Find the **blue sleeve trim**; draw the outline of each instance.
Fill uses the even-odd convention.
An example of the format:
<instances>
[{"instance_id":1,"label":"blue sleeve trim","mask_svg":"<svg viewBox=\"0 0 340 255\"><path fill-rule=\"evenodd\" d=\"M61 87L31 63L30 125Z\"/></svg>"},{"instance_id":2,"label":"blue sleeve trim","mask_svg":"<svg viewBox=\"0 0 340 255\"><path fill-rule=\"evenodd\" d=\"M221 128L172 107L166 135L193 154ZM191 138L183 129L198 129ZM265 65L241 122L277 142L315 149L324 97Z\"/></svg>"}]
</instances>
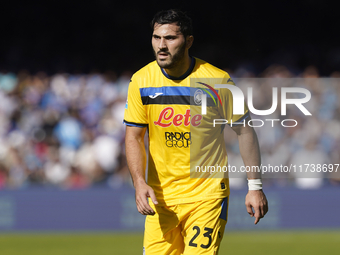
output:
<instances>
[{"instance_id":1,"label":"blue sleeve trim","mask_svg":"<svg viewBox=\"0 0 340 255\"><path fill-rule=\"evenodd\" d=\"M236 121L232 123L233 126L243 125L242 121L243 121L249 117L250 115L249 110L246 114ZM229 127L231 124L231 123L228 123Z\"/></svg>"},{"instance_id":2,"label":"blue sleeve trim","mask_svg":"<svg viewBox=\"0 0 340 255\"><path fill-rule=\"evenodd\" d=\"M148 127L148 124L144 124L140 123L129 122L125 120L123 120L123 123L128 126L139 127L141 128Z\"/></svg>"}]
</instances>

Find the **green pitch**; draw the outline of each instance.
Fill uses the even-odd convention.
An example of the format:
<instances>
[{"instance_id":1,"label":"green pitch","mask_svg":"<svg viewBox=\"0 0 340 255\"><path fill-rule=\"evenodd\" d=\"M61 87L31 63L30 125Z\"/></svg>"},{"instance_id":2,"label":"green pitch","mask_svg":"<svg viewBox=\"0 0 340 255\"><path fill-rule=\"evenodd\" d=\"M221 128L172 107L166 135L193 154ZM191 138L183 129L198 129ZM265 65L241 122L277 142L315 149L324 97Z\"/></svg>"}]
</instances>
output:
<instances>
[{"instance_id":1,"label":"green pitch","mask_svg":"<svg viewBox=\"0 0 340 255\"><path fill-rule=\"evenodd\" d=\"M110 255L142 255L142 234L126 233L91 233L87 234L77 233L68 234L64 233L54 234L46 233L40 234L0 234L0 254L9 255ZM339 254L340 244L340 231L310 231L280 232L263 231L259 232L231 232L225 234L219 255L229 254L234 255L264 255L268 254L283 255L315 255L326 254L328 255Z\"/></svg>"}]
</instances>

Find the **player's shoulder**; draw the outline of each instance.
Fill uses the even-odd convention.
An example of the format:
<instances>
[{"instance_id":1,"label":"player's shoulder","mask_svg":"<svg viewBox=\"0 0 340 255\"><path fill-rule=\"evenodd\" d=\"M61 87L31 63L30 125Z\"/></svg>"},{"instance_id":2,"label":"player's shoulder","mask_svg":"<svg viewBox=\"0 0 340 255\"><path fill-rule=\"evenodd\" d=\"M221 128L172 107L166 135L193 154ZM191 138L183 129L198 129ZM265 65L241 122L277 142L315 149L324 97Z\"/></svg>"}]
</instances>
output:
<instances>
[{"instance_id":1,"label":"player's shoulder","mask_svg":"<svg viewBox=\"0 0 340 255\"><path fill-rule=\"evenodd\" d=\"M203 74L209 73L210 74L214 76L212 77L223 77L230 78L230 75L225 71L203 60L195 57L196 61L196 71Z\"/></svg>"},{"instance_id":2,"label":"player's shoulder","mask_svg":"<svg viewBox=\"0 0 340 255\"><path fill-rule=\"evenodd\" d=\"M157 60L155 60L146 65L134 73L132 77L135 78L144 78L150 75L151 73L159 71L159 67L156 61Z\"/></svg>"}]
</instances>

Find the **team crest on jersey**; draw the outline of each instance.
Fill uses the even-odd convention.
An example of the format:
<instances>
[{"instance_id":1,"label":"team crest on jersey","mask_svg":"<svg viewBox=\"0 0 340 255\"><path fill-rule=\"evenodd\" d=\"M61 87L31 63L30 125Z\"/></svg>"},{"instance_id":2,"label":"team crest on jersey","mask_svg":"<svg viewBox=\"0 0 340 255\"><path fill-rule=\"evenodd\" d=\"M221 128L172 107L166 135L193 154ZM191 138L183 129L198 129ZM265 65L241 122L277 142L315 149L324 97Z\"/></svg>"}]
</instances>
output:
<instances>
[{"instance_id":1,"label":"team crest on jersey","mask_svg":"<svg viewBox=\"0 0 340 255\"><path fill-rule=\"evenodd\" d=\"M207 84L202 82L197 82L197 83L205 86L209 89L202 88L198 89L195 93L195 95L197 91L201 89L207 94L210 96L213 101L215 106L217 106L217 102L214 97L214 95L216 96L222 106L222 102L220 96L218 94L218 90L217 92L214 88ZM202 100L201 98L199 105L200 105ZM200 97L202 98L203 91ZM195 103L197 104L199 103L196 103L196 100ZM195 96L194 99L195 100Z\"/></svg>"},{"instance_id":2,"label":"team crest on jersey","mask_svg":"<svg viewBox=\"0 0 340 255\"><path fill-rule=\"evenodd\" d=\"M195 104L200 105L201 105L203 92L201 89L197 89L194 94L194 100Z\"/></svg>"}]
</instances>

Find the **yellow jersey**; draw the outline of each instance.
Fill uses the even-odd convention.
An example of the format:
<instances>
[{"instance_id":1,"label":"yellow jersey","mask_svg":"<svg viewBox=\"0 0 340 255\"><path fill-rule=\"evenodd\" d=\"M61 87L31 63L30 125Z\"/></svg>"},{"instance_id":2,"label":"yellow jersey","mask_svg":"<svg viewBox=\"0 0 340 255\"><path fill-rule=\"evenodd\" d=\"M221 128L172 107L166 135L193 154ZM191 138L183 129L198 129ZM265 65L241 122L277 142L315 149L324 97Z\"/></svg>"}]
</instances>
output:
<instances>
[{"instance_id":1,"label":"yellow jersey","mask_svg":"<svg viewBox=\"0 0 340 255\"><path fill-rule=\"evenodd\" d=\"M228 123L239 123L249 116L247 106L243 115L234 115L232 93L227 89L214 89L215 84L234 84L229 75L224 71L202 60L193 57L190 67L186 73L180 77L171 77L154 61L138 71L133 75L129 85L127 102L125 107L124 122L127 126L147 127L149 138L149 153L147 175L147 182L154 190L159 204L172 205L227 197L229 193L228 179L224 171L218 172L218 167L228 166L227 154L224 141L223 129L225 125L219 125L213 126L213 119L223 119ZM206 115L202 114L202 98L204 94L206 98ZM208 168L212 165L216 168Z\"/></svg>"}]
</instances>

